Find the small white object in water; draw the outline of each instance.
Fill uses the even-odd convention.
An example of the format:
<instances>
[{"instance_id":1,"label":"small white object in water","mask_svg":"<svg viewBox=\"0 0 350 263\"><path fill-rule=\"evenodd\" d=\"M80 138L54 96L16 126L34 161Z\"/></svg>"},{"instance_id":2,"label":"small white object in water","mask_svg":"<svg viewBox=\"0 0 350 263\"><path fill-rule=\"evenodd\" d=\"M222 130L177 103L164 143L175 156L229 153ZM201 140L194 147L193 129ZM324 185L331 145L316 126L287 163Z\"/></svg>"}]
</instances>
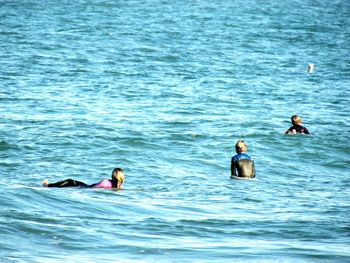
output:
<instances>
[{"instance_id":1,"label":"small white object in water","mask_svg":"<svg viewBox=\"0 0 350 263\"><path fill-rule=\"evenodd\" d=\"M308 64L307 68L307 72L310 73L312 73L314 69L314 64Z\"/></svg>"}]
</instances>

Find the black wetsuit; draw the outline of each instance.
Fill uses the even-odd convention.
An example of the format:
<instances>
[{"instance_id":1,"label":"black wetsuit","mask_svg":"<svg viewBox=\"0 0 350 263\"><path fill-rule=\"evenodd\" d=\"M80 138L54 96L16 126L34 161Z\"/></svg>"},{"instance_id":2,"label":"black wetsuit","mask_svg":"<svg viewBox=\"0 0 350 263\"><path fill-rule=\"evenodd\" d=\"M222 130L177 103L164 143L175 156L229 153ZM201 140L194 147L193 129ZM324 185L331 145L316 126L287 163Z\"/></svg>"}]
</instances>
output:
<instances>
[{"instance_id":1,"label":"black wetsuit","mask_svg":"<svg viewBox=\"0 0 350 263\"><path fill-rule=\"evenodd\" d=\"M289 128L286 132L286 134L293 134L294 132L293 131L298 134L310 134L307 128L300 125L293 125L293 126Z\"/></svg>"},{"instance_id":2,"label":"black wetsuit","mask_svg":"<svg viewBox=\"0 0 350 263\"><path fill-rule=\"evenodd\" d=\"M66 179L66 180L54 183L52 183L48 184L48 187L90 187L90 186L83 182L71 179Z\"/></svg>"},{"instance_id":3,"label":"black wetsuit","mask_svg":"<svg viewBox=\"0 0 350 263\"><path fill-rule=\"evenodd\" d=\"M254 161L250 159L252 158L246 153L241 153L232 157L231 162L231 177L235 177L254 178L255 176L255 170Z\"/></svg>"}]
</instances>

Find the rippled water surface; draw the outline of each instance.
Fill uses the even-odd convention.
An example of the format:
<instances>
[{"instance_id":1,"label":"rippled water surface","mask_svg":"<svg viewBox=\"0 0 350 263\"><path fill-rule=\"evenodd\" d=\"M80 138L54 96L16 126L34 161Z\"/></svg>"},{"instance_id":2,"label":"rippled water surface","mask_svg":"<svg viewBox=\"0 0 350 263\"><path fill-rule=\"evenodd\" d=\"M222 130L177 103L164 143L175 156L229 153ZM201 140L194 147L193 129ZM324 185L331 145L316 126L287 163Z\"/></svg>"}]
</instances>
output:
<instances>
[{"instance_id":1,"label":"rippled water surface","mask_svg":"<svg viewBox=\"0 0 350 263\"><path fill-rule=\"evenodd\" d=\"M350 262L350 148L349 100L350 82L350 5L348 1L189 1L101 1L35 1L0 1L0 262ZM41 187L41 181L46 178L51 182L72 178L91 184L109 176L113 168L118 166L125 170L126 180L121 191L94 189L50 189ZM234 142L242 137L247 143L249 152L255 160L257 178L253 180L233 180L229 178L230 159L234 152ZM293 113L300 115L312 136L287 136L282 134L290 125L290 117ZM309 63L315 64L314 72L307 75L306 68Z\"/></svg>"}]
</instances>

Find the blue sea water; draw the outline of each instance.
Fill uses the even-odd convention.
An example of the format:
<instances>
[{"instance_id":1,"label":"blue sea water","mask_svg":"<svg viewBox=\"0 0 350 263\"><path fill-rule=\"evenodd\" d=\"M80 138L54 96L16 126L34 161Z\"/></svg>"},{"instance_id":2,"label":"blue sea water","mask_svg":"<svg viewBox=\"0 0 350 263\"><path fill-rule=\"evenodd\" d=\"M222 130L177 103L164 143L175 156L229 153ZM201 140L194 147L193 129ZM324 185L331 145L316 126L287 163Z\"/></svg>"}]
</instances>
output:
<instances>
[{"instance_id":1,"label":"blue sea water","mask_svg":"<svg viewBox=\"0 0 350 263\"><path fill-rule=\"evenodd\" d=\"M2 1L0 8L0 262L350 262L350 126L349 122L350 60L350 1L259 1L217 0L170 1L38 0ZM109 177L113 168L118 166L125 170L126 180L121 191L94 189L58 189L41 187L41 181L46 178L51 182L73 178L90 184ZM248 145L248 150L255 160L257 178L253 180L230 180L230 159L234 152L235 140L243 138ZM287 136L282 133L290 126L290 117L293 113L300 115L312 136ZM309 63L315 64L314 72L307 75L306 68Z\"/></svg>"}]
</instances>

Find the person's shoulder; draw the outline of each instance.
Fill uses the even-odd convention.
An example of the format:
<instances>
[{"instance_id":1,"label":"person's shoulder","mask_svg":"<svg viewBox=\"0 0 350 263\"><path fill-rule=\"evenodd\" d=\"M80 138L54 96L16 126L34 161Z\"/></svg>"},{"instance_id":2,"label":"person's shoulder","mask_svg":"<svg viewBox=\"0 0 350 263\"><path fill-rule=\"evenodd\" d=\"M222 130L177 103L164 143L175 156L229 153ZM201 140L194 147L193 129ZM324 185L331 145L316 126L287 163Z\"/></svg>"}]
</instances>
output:
<instances>
[{"instance_id":1,"label":"person's shoulder","mask_svg":"<svg viewBox=\"0 0 350 263\"><path fill-rule=\"evenodd\" d=\"M251 157L248 153L244 152L245 153L241 153L236 155L236 160L235 158L236 161L242 159L246 159L251 160Z\"/></svg>"},{"instance_id":2,"label":"person's shoulder","mask_svg":"<svg viewBox=\"0 0 350 263\"><path fill-rule=\"evenodd\" d=\"M252 159L251 155L247 154L246 156L248 160L252 160Z\"/></svg>"}]
</instances>

